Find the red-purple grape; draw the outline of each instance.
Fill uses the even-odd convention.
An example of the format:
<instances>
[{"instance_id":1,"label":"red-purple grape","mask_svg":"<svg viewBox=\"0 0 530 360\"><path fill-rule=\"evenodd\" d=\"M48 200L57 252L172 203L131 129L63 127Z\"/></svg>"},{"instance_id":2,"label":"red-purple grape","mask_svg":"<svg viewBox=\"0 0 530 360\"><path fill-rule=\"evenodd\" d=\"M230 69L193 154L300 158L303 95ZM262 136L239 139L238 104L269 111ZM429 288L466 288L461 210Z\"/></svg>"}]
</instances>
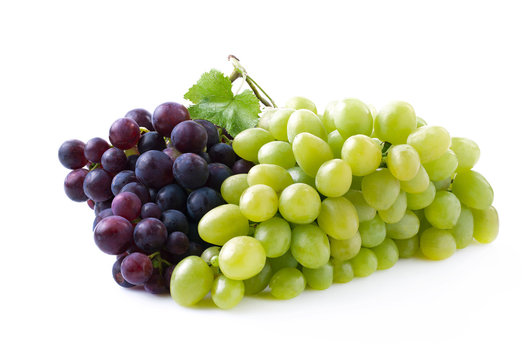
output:
<instances>
[{"instance_id":1,"label":"red-purple grape","mask_svg":"<svg viewBox=\"0 0 530 360\"><path fill-rule=\"evenodd\" d=\"M141 209L141 217L142 219L149 218L153 218L160 219L161 215L162 215L162 211L158 205L152 202L148 202L143 205Z\"/></svg>"},{"instance_id":2,"label":"red-purple grape","mask_svg":"<svg viewBox=\"0 0 530 360\"><path fill-rule=\"evenodd\" d=\"M122 217L113 215L104 218L99 222L94 230L94 240L99 249L107 254L116 255L120 254L127 250L131 244L133 237L133 226L128 220Z\"/></svg>"},{"instance_id":3,"label":"red-purple grape","mask_svg":"<svg viewBox=\"0 0 530 360\"><path fill-rule=\"evenodd\" d=\"M69 169L79 169L86 165L88 162L84 154L85 144L79 140L68 140L63 143L60 147L58 153L59 160L63 166Z\"/></svg>"},{"instance_id":4,"label":"red-purple grape","mask_svg":"<svg viewBox=\"0 0 530 360\"><path fill-rule=\"evenodd\" d=\"M128 168L127 158L123 150L114 147L109 149L101 156L101 164L104 169L112 174L116 174Z\"/></svg>"},{"instance_id":5,"label":"red-purple grape","mask_svg":"<svg viewBox=\"0 0 530 360\"><path fill-rule=\"evenodd\" d=\"M104 152L110 148L110 145L104 139L97 137L87 140L84 150L84 154L87 160L91 161L93 163L101 163L101 158Z\"/></svg>"},{"instance_id":6,"label":"red-purple grape","mask_svg":"<svg viewBox=\"0 0 530 360\"><path fill-rule=\"evenodd\" d=\"M97 202L100 202L111 199L113 196L111 189L112 175L103 169L98 168L91 171L86 175L83 186L83 189L86 195L91 199Z\"/></svg>"},{"instance_id":7,"label":"red-purple grape","mask_svg":"<svg viewBox=\"0 0 530 360\"><path fill-rule=\"evenodd\" d=\"M167 102L158 106L155 110L153 114L152 122L154 127L156 131L160 133L162 136L169 137L174 127L181 122L190 119L189 113L186 107L178 103L172 102Z\"/></svg>"},{"instance_id":8,"label":"red-purple grape","mask_svg":"<svg viewBox=\"0 0 530 360\"><path fill-rule=\"evenodd\" d=\"M78 202L82 202L88 199L83 189L83 185L85 178L89 171L85 169L77 169L70 172L66 177L64 181L64 190L67 196L72 200Z\"/></svg>"},{"instance_id":9,"label":"red-purple grape","mask_svg":"<svg viewBox=\"0 0 530 360\"><path fill-rule=\"evenodd\" d=\"M124 116L133 120L137 123L139 127L143 127L149 130L153 131L154 129L153 125L152 124L152 119L151 115L147 110L139 108L131 110Z\"/></svg>"},{"instance_id":10,"label":"red-purple grape","mask_svg":"<svg viewBox=\"0 0 530 360\"><path fill-rule=\"evenodd\" d=\"M150 258L146 255L141 253L136 252L126 256L123 260L121 264L121 272L125 280L130 283L134 285L142 285L149 280L152 275L153 271L153 265Z\"/></svg>"},{"instance_id":11,"label":"red-purple grape","mask_svg":"<svg viewBox=\"0 0 530 360\"><path fill-rule=\"evenodd\" d=\"M130 221L131 221L139 217L140 215L142 204L140 200L136 194L129 192L122 192L113 199L111 208L114 215L120 216Z\"/></svg>"},{"instance_id":12,"label":"red-purple grape","mask_svg":"<svg viewBox=\"0 0 530 360\"><path fill-rule=\"evenodd\" d=\"M124 150L134 147L137 143L140 137L140 130L138 124L134 120L127 118L120 118L114 122L111 126L109 133L109 137L111 144L119 149Z\"/></svg>"},{"instance_id":13,"label":"red-purple grape","mask_svg":"<svg viewBox=\"0 0 530 360\"><path fill-rule=\"evenodd\" d=\"M168 234L165 226L160 220L153 218L147 218L142 220L135 226L134 233L134 243L141 249L149 253L161 250L164 246L166 242Z\"/></svg>"}]
</instances>

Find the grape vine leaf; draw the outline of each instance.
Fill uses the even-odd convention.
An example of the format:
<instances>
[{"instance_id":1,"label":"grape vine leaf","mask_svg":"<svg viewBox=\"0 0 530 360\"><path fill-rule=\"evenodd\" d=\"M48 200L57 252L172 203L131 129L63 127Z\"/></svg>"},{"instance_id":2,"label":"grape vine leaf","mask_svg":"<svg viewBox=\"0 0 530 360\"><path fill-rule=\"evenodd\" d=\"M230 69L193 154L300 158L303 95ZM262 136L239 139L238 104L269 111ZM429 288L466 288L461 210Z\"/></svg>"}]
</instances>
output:
<instances>
[{"instance_id":1,"label":"grape vine leaf","mask_svg":"<svg viewBox=\"0 0 530 360\"><path fill-rule=\"evenodd\" d=\"M195 104L189 107L190 116L194 119L206 119L217 125L226 129L230 135L234 136L246 129L256 126L259 118L260 109L259 100L252 91L246 90L236 95L232 93L232 84L229 78L218 70L213 69L202 75L196 84L192 86L183 97Z\"/></svg>"}]
</instances>

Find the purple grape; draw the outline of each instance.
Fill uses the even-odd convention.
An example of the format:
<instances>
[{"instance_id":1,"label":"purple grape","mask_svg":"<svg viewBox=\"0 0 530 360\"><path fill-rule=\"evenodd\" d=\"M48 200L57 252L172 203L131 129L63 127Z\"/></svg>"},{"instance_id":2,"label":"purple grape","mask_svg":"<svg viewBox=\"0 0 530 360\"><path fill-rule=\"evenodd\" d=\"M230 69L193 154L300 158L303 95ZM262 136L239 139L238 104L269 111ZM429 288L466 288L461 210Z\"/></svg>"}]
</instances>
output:
<instances>
[{"instance_id":1,"label":"purple grape","mask_svg":"<svg viewBox=\"0 0 530 360\"><path fill-rule=\"evenodd\" d=\"M211 159L208 153L206 152L203 152L199 153L199 156L204 159L207 163L210 163L211 161Z\"/></svg>"},{"instance_id":2,"label":"purple grape","mask_svg":"<svg viewBox=\"0 0 530 360\"><path fill-rule=\"evenodd\" d=\"M177 184L169 184L164 187L158 191L156 198L156 202L162 211L168 210L169 209L184 210L186 206L186 202L187 196L186 192Z\"/></svg>"},{"instance_id":3,"label":"purple grape","mask_svg":"<svg viewBox=\"0 0 530 360\"><path fill-rule=\"evenodd\" d=\"M127 158L123 150L114 147L109 149L102 155L101 160L101 164L103 169L113 174L116 174L124 170L128 169Z\"/></svg>"},{"instance_id":4,"label":"purple grape","mask_svg":"<svg viewBox=\"0 0 530 360\"><path fill-rule=\"evenodd\" d=\"M85 169L77 169L70 172L66 177L64 181L64 190L67 196L72 200L78 202L82 202L88 200L88 198L85 193L83 189L83 185L85 178L89 171Z\"/></svg>"},{"instance_id":5,"label":"purple grape","mask_svg":"<svg viewBox=\"0 0 530 360\"><path fill-rule=\"evenodd\" d=\"M211 162L217 163L221 163L229 167L233 166L236 160L236 155L234 151L230 145L225 143L218 143L209 148L208 152Z\"/></svg>"},{"instance_id":6,"label":"purple grape","mask_svg":"<svg viewBox=\"0 0 530 360\"><path fill-rule=\"evenodd\" d=\"M110 208L102 210L102 211L95 217L93 225L93 230L94 230L96 225L103 219L110 216L113 216L114 214L111 208Z\"/></svg>"},{"instance_id":7,"label":"purple grape","mask_svg":"<svg viewBox=\"0 0 530 360\"><path fill-rule=\"evenodd\" d=\"M89 208L93 210L95 205L95 202L93 200L89 199L87 201L87 206L88 204Z\"/></svg>"},{"instance_id":8,"label":"purple grape","mask_svg":"<svg viewBox=\"0 0 530 360\"><path fill-rule=\"evenodd\" d=\"M134 194L140 199L141 203L142 204L146 203L150 201L149 191L147 187L146 188L143 184L136 182L132 182L130 183L125 185L120 191L120 193L129 192Z\"/></svg>"},{"instance_id":9,"label":"purple grape","mask_svg":"<svg viewBox=\"0 0 530 360\"><path fill-rule=\"evenodd\" d=\"M173 147L168 147L163 150L163 152L168 156L169 156L173 163L181 154L181 153Z\"/></svg>"},{"instance_id":10,"label":"purple grape","mask_svg":"<svg viewBox=\"0 0 530 360\"><path fill-rule=\"evenodd\" d=\"M93 163L101 163L101 158L104 152L110 148L110 145L103 138L96 137L87 141L85 146L84 151L85 158Z\"/></svg>"},{"instance_id":11,"label":"purple grape","mask_svg":"<svg viewBox=\"0 0 530 360\"><path fill-rule=\"evenodd\" d=\"M133 120L129 118L120 118L114 122L111 126L109 133L109 138L112 145L119 149L124 150L130 149L136 145L140 137L140 130L138 124Z\"/></svg>"},{"instance_id":12,"label":"purple grape","mask_svg":"<svg viewBox=\"0 0 530 360\"><path fill-rule=\"evenodd\" d=\"M79 140L68 140L63 143L60 147L58 153L58 157L61 164L65 167L69 169L79 169L85 166L88 162L84 154L85 144Z\"/></svg>"},{"instance_id":13,"label":"purple grape","mask_svg":"<svg viewBox=\"0 0 530 360\"><path fill-rule=\"evenodd\" d=\"M116 255L120 254L127 250L131 244L133 237L133 226L129 221L122 217L113 215L104 218L99 222L94 230L94 239L99 249L107 254Z\"/></svg>"},{"instance_id":14,"label":"purple grape","mask_svg":"<svg viewBox=\"0 0 530 360\"><path fill-rule=\"evenodd\" d=\"M148 187L158 189L173 182L174 178L173 179L172 166L173 164L171 160L167 155L160 151L150 150L140 155L136 163L135 173L138 180Z\"/></svg>"},{"instance_id":15,"label":"purple grape","mask_svg":"<svg viewBox=\"0 0 530 360\"><path fill-rule=\"evenodd\" d=\"M160 220L153 218L148 218L142 220L137 224L134 230L134 243L141 249L149 253L161 250L164 246L167 239L168 233L164 224Z\"/></svg>"},{"instance_id":16,"label":"purple grape","mask_svg":"<svg viewBox=\"0 0 530 360\"><path fill-rule=\"evenodd\" d=\"M120 256L115 262L113 265L112 269L112 273L113 277L117 284L125 288L130 288L134 286L135 285L131 284L124 279L122 274L121 271L121 264L125 256Z\"/></svg>"},{"instance_id":17,"label":"purple grape","mask_svg":"<svg viewBox=\"0 0 530 360\"><path fill-rule=\"evenodd\" d=\"M146 292L153 294L164 294L168 292L168 287L166 287L164 277L158 271L154 271L152 275L148 281L144 284L144 288Z\"/></svg>"},{"instance_id":18,"label":"purple grape","mask_svg":"<svg viewBox=\"0 0 530 360\"><path fill-rule=\"evenodd\" d=\"M216 144L220 141L218 128L213 124L210 121L201 119L196 119L198 120L193 120L198 123L206 129L208 137L207 144L208 148Z\"/></svg>"},{"instance_id":19,"label":"purple grape","mask_svg":"<svg viewBox=\"0 0 530 360\"><path fill-rule=\"evenodd\" d=\"M141 217L142 219L149 218L153 218L160 219L162 214L162 211L158 205L152 202L148 202L143 205L141 209Z\"/></svg>"},{"instance_id":20,"label":"purple grape","mask_svg":"<svg viewBox=\"0 0 530 360\"><path fill-rule=\"evenodd\" d=\"M122 192L113 199L111 208L114 215L120 216L130 221L131 221L139 217L140 215L142 204L138 196L133 193L129 192Z\"/></svg>"},{"instance_id":21,"label":"purple grape","mask_svg":"<svg viewBox=\"0 0 530 360\"><path fill-rule=\"evenodd\" d=\"M212 163L208 164L209 176L206 186L207 186L217 191L220 191L221 186L225 179L232 175L231 169L227 166L223 164L219 163Z\"/></svg>"},{"instance_id":22,"label":"purple grape","mask_svg":"<svg viewBox=\"0 0 530 360\"><path fill-rule=\"evenodd\" d=\"M123 117L128 118L129 118L133 120L137 123L139 127L143 127L151 131L155 130L152 124L152 119L151 115L147 110L139 108L131 110Z\"/></svg>"},{"instance_id":23,"label":"purple grape","mask_svg":"<svg viewBox=\"0 0 530 360\"><path fill-rule=\"evenodd\" d=\"M218 206L223 204L224 202L220 194L216 191L211 188L205 187L195 190L189 194L187 201L187 211L189 215L192 219L197 221L201 219L207 212Z\"/></svg>"},{"instance_id":24,"label":"purple grape","mask_svg":"<svg viewBox=\"0 0 530 360\"><path fill-rule=\"evenodd\" d=\"M166 147L166 143L162 135L155 131L151 131L143 134L138 142L138 150L140 154L150 150L154 150L163 151Z\"/></svg>"},{"instance_id":25,"label":"purple grape","mask_svg":"<svg viewBox=\"0 0 530 360\"><path fill-rule=\"evenodd\" d=\"M86 175L83 186L84 193L91 199L97 202L99 202L111 199L113 195L111 189L112 175L103 169L98 168L91 171Z\"/></svg>"},{"instance_id":26,"label":"purple grape","mask_svg":"<svg viewBox=\"0 0 530 360\"><path fill-rule=\"evenodd\" d=\"M141 253L136 252L126 256L123 260L121 264L121 272L125 280L134 285L142 285L149 280L152 275L153 271L153 265L150 258L146 255Z\"/></svg>"},{"instance_id":27,"label":"purple grape","mask_svg":"<svg viewBox=\"0 0 530 360\"><path fill-rule=\"evenodd\" d=\"M248 173L250 169L254 166L254 163L243 159L238 159L240 160L236 160L234 164L231 168L233 172L233 174L244 174Z\"/></svg>"},{"instance_id":28,"label":"purple grape","mask_svg":"<svg viewBox=\"0 0 530 360\"><path fill-rule=\"evenodd\" d=\"M178 103L172 102L167 102L158 106L155 110L153 114L152 122L155 130L165 137L170 137L172 131L175 126L181 122L190 119L189 113L186 107Z\"/></svg>"},{"instance_id":29,"label":"purple grape","mask_svg":"<svg viewBox=\"0 0 530 360\"><path fill-rule=\"evenodd\" d=\"M168 233L171 233L177 231L185 233L189 232L189 226L188 221L185 215L180 211L171 209L163 212L160 219L163 223L166 228Z\"/></svg>"},{"instance_id":30,"label":"purple grape","mask_svg":"<svg viewBox=\"0 0 530 360\"><path fill-rule=\"evenodd\" d=\"M136 168L136 163L140 155L134 154L127 157L127 168L132 171L134 172Z\"/></svg>"},{"instance_id":31,"label":"purple grape","mask_svg":"<svg viewBox=\"0 0 530 360\"><path fill-rule=\"evenodd\" d=\"M108 200L100 202L96 202L94 207L94 211L97 216L102 211L106 209L110 209L111 207L112 202L113 198L111 198Z\"/></svg>"},{"instance_id":32,"label":"purple grape","mask_svg":"<svg viewBox=\"0 0 530 360\"><path fill-rule=\"evenodd\" d=\"M156 198L158 191L157 189L149 188L149 196L150 202L152 202L156 203Z\"/></svg>"},{"instance_id":33,"label":"purple grape","mask_svg":"<svg viewBox=\"0 0 530 360\"><path fill-rule=\"evenodd\" d=\"M171 131L171 141L177 150L183 153L193 152L194 153L199 153L205 149L208 139L208 135L204 127L192 120L188 120L180 123Z\"/></svg>"},{"instance_id":34,"label":"purple grape","mask_svg":"<svg viewBox=\"0 0 530 360\"><path fill-rule=\"evenodd\" d=\"M173 271L176 266L175 264L171 265L167 268L165 269L164 274L164 279L166 287L170 288L170 284Z\"/></svg>"},{"instance_id":35,"label":"purple grape","mask_svg":"<svg viewBox=\"0 0 530 360\"><path fill-rule=\"evenodd\" d=\"M177 231L169 234L165 245L165 249L170 253L176 255L184 255L189 248L190 242L187 235L182 232Z\"/></svg>"},{"instance_id":36,"label":"purple grape","mask_svg":"<svg viewBox=\"0 0 530 360\"><path fill-rule=\"evenodd\" d=\"M185 153L178 157L173 164L172 171L173 169L173 175L179 184L185 188L194 189L201 187L207 182L209 175L208 163L198 155L193 153Z\"/></svg>"},{"instance_id":37,"label":"purple grape","mask_svg":"<svg viewBox=\"0 0 530 360\"><path fill-rule=\"evenodd\" d=\"M186 256L193 256L193 255L197 256L201 256L202 252L205 250L205 246L195 242L190 242L188 252L187 250Z\"/></svg>"},{"instance_id":38,"label":"purple grape","mask_svg":"<svg viewBox=\"0 0 530 360\"><path fill-rule=\"evenodd\" d=\"M124 170L115 175L112 181L111 186L112 193L115 195L119 194L120 190L127 184L133 182L137 182L136 176L135 175L133 171L129 170Z\"/></svg>"}]
</instances>

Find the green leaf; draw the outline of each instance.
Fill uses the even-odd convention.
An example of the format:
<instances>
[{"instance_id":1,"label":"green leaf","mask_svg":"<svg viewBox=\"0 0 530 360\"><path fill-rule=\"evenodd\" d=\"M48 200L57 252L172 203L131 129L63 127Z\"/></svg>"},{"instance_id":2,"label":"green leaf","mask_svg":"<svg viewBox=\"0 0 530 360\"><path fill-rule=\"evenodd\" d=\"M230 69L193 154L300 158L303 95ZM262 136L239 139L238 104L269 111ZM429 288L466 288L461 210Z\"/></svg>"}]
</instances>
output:
<instances>
[{"instance_id":1,"label":"green leaf","mask_svg":"<svg viewBox=\"0 0 530 360\"><path fill-rule=\"evenodd\" d=\"M209 70L209 72L202 74L200 78L195 85L192 86L184 96L184 98L196 104L203 100L205 98L213 96L228 100L232 99L234 96L232 92L232 85L230 79L221 72L215 69Z\"/></svg>"}]
</instances>

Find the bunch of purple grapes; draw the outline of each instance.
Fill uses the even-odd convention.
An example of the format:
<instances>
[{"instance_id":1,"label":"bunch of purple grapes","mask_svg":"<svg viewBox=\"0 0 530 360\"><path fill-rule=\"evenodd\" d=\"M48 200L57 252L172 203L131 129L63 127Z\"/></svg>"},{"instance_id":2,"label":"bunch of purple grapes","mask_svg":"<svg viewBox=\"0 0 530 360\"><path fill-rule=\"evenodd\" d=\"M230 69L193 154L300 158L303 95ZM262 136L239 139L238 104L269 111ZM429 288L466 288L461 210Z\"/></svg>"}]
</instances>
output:
<instances>
[{"instance_id":1,"label":"bunch of purple grapes","mask_svg":"<svg viewBox=\"0 0 530 360\"><path fill-rule=\"evenodd\" d=\"M111 270L115 281L122 287L143 286L146 291L157 294L167 292L172 271L179 261L189 255L200 255L207 246L198 234L197 224L206 212L224 203L220 193L220 188L223 181L232 174L245 173L255 164L237 157L230 144L230 137L225 130L206 120L191 120L186 106L169 101L158 106L152 115L144 109L134 109L113 123L109 132L110 144L102 138L94 138L84 143L78 140L70 140L63 143L59 149L59 160L66 168L71 169L64 182L64 190L70 199L77 202L86 202L96 212L93 227L95 244L105 253L118 256Z\"/></svg>"}]
</instances>

